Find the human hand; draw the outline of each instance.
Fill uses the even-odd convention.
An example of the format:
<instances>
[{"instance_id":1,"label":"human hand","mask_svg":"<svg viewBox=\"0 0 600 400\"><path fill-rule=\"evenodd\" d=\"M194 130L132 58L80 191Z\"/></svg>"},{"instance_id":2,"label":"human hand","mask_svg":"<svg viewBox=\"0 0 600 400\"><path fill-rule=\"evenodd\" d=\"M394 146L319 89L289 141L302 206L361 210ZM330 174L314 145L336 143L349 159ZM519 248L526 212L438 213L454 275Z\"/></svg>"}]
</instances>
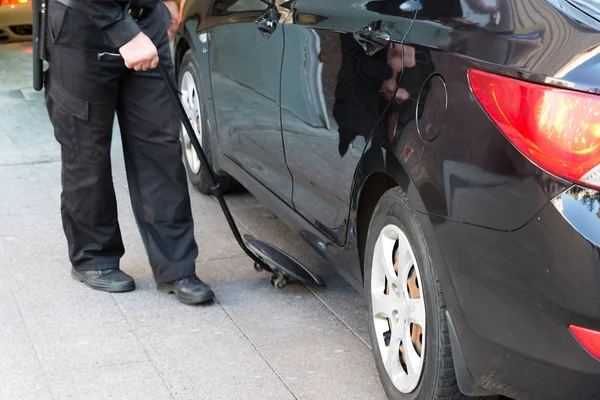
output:
<instances>
[{"instance_id":1,"label":"human hand","mask_svg":"<svg viewBox=\"0 0 600 400\"><path fill-rule=\"evenodd\" d=\"M412 68L416 66L415 51L415 47L399 44L391 43L388 52L388 63L391 68L396 72L402 71L403 68Z\"/></svg>"},{"instance_id":2,"label":"human hand","mask_svg":"<svg viewBox=\"0 0 600 400\"><path fill-rule=\"evenodd\" d=\"M400 104L406 101L410 98L410 94L406 89L402 88L397 88L397 77L396 75L391 79L387 80L383 82L382 91L384 96L387 100L391 100L393 96L395 103Z\"/></svg>"},{"instance_id":3,"label":"human hand","mask_svg":"<svg viewBox=\"0 0 600 400\"><path fill-rule=\"evenodd\" d=\"M163 0L163 2L167 8L169 12L171 22L168 31L169 38L172 39L178 27L179 17L179 9L175 1L171 0Z\"/></svg>"},{"instance_id":4,"label":"human hand","mask_svg":"<svg viewBox=\"0 0 600 400\"><path fill-rule=\"evenodd\" d=\"M382 91L384 96L386 100L391 100L395 93L396 93L397 83L396 78L397 80L397 76L394 72L394 76L390 79L384 81L382 87Z\"/></svg>"},{"instance_id":5,"label":"human hand","mask_svg":"<svg viewBox=\"0 0 600 400\"><path fill-rule=\"evenodd\" d=\"M416 52L415 48L411 46L403 45L403 59L404 67L409 68L414 68L416 65Z\"/></svg>"},{"instance_id":6,"label":"human hand","mask_svg":"<svg viewBox=\"0 0 600 400\"><path fill-rule=\"evenodd\" d=\"M136 71L152 69L157 67L159 60L157 49L150 39L143 33L139 33L136 37L121 47L119 51L123 58L127 67Z\"/></svg>"}]
</instances>

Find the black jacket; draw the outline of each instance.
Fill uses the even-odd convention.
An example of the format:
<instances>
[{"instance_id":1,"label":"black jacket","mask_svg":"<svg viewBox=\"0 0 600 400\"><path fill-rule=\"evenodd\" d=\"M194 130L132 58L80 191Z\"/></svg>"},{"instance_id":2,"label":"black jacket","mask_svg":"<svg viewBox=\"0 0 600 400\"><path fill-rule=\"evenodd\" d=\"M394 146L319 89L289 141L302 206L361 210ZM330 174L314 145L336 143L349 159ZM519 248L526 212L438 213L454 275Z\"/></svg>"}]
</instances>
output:
<instances>
[{"instance_id":1,"label":"black jacket","mask_svg":"<svg viewBox=\"0 0 600 400\"><path fill-rule=\"evenodd\" d=\"M160 0L75 0L77 5L76 8L90 16L96 26L102 29L117 48L121 47L135 37L141 31L134 19L130 15L128 9L137 7L154 8Z\"/></svg>"}]
</instances>

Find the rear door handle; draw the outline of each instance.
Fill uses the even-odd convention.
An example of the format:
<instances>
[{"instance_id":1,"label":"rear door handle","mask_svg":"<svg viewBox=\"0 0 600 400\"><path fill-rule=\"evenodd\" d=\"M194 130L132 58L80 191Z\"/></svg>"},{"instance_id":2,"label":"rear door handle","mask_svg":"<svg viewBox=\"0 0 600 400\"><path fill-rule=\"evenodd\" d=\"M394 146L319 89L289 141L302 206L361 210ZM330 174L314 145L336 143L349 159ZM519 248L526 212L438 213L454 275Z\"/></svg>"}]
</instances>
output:
<instances>
[{"instance_id":1,"label":"rear door handle","mask_svg":"<svg viewBox=\"0 0 600 400\"><path fill-rule=\"evenodd\" d=\"M376 21L354 32L353 36L363 49L368 56L372 56L381 50L387 47L391 39L390 33L385 29L383 21Z\"/></svg>"},{"instance_id":2,"label":"rear door handle","mask_svg":"<svg viewBox=\"0 0 600 400\"><path fill-rule=\"evenodd\" d=\"M277 29L277 25L280 17L280 13L276 9L274 6L270 6L268 10L259 18L255 22L258 29L264 37L269 38L272 34Z\"/></svg>"}]
</instances>

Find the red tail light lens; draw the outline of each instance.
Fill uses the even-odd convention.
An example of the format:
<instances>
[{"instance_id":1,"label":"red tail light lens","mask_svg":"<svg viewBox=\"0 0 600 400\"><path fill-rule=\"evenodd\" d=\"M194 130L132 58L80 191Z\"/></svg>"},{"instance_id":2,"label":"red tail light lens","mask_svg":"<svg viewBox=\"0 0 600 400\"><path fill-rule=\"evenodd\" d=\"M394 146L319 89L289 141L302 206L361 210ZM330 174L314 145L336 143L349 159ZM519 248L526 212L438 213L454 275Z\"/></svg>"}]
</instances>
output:
<instances>
[{"instance_id":1,"label":"red tail light lens","mask_svg":"<svg viewBox=\"0 0 600 400\"><path fill-rule=\"evenodd\" d=\"M570 325L569 328L571 332L577 340L591 355L600 360L600 332L595 331L580 327L572 325Z\"/></svg>"},{"instance_id":2,"label":"red tail light lens","mask_svg":"<svg viewBox=\"0 0 600 400\"><path fill-rule=\"evenodd\" d=\"M24 4L28 4L29 2L29 0L0 0L0 6L15 5Z\"/></svg>"},{"instance_id":3,"label":"red tail light lens","mask_svg":"<svg viewBox=\"0 0 600 400\"><path fill-rule=\"evenodd\" d=\"M473 69L468 72L472 91L488 115L509 140L527 157L541 168L554 175L574 183L578 183L589 187L600 188L600 96L536 84Z\"/></svg>"}]
</instances>

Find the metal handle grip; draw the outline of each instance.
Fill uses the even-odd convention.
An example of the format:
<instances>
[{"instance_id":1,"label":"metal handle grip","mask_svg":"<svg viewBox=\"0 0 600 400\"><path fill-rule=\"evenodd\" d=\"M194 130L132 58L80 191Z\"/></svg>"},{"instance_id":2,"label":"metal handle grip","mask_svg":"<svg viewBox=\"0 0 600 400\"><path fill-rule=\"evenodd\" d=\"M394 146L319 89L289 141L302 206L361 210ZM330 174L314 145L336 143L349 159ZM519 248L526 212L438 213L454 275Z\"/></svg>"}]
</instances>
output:
<instances>
[{"instance_id":1,"label":"metal handle grip","mask_svg":"<svg viewBox=\"0 0 600 400\"><path fill-rule=\"evenodd\" d=\"M116 53L106 52L101 52L103 53L98 53L98 60L102 61L111 60L118 60L122 59L122 56L120 54Z\"/></svg>"}]
</instances>

